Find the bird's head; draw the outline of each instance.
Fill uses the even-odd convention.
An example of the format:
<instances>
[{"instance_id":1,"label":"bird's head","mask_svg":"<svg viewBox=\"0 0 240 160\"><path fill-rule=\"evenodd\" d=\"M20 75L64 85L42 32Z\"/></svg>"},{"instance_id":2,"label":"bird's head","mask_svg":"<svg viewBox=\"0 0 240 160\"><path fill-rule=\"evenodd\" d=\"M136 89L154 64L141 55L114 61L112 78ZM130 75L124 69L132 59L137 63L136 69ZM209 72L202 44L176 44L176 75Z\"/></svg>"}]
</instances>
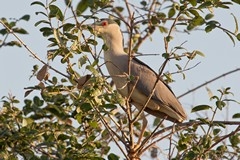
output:
<instances>
[{"instance_id":1,"label":"bird's head","mask_svg":"<svg viewBox=\"0 0 240 160\"><path fill-rule=\"evenodd\" d=\"M100 19L102 20L97 21L93 24L92 25L93 30L99 35L104 36L109 36L111 37L118 32L120 32L120 28L118 24L114 21L110 19Z\"/></svg>"},{"instance_id":2,"label":"bird's head","mask_svg":"<svg viewBox=\"0 0 240 160\"><path fill-rule=\"evenodd\" d=\"M92 28L96 34L101 36L104 39L105 43L110 50L121 51L123 50L123 38L122 33L119 26L115 21L108 19L100 19L102 20L98 21L91 25Z\"/></svg>"}]
</instances>

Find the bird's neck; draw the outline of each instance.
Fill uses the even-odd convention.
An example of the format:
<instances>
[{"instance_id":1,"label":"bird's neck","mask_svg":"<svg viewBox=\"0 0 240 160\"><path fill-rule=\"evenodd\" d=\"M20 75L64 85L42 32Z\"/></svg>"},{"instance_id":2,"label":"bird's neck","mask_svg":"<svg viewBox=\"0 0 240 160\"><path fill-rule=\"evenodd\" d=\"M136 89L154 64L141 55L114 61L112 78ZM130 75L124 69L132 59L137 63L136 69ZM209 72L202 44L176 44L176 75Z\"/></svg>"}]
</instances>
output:
<instances>
[{"instance_id":1,"label":"bird's neck","mask_svg":"<svg viewBox=\"0 0 240 160\"><path fill-rule=\"evenodd\" d=\"M122 54L124 53L123 44L122 36L121 35L119 36L116 35L112 37L106 36L104 37L105 41L105 45L106 44L108 48L107 53L110 52L108 53L115 54Z\"/></svg>"}]
</instances>

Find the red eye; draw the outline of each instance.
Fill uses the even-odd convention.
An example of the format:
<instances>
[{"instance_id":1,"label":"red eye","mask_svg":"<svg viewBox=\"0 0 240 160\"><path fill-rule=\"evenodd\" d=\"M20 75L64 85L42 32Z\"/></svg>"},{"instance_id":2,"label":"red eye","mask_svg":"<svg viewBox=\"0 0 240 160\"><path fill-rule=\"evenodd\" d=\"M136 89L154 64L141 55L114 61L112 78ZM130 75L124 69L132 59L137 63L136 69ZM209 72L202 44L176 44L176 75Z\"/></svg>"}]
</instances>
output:
<instances>
[{"instance_id":1,"label":"red eye","mask_svg":"<svg viewBox=\"0 0 240 160\"><path fill-rule=\"evenodd\" d=\"M102 26L107 26L108 25L107 21L103 21L102 24Z\"/></svg>"}]
</instances>

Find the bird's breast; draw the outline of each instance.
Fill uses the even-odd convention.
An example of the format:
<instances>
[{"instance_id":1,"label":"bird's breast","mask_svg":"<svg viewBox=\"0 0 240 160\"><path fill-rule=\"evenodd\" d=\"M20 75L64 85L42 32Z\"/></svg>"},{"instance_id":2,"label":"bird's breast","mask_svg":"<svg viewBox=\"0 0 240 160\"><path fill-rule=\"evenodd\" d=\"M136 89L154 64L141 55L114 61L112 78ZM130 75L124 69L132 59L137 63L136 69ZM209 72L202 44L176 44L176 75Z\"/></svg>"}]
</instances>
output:
<instances>
[{"instance_id":1,"label":"bird's breast","mask_svg":"<svg viewBox=\"0 0 240 160\"><path fill-rule=\"evenodd\" d=\"M109 53L105 53L104 56L105 61L107 69L109 73L112 78L112 79L115 84L117 89L122 95L123 96L127 96L128 90L127 88L128 78L129 77L127 73L128 71L128 57L124 55L118 54L120 55L116 55Z\"/></svg>"}]
</instances>

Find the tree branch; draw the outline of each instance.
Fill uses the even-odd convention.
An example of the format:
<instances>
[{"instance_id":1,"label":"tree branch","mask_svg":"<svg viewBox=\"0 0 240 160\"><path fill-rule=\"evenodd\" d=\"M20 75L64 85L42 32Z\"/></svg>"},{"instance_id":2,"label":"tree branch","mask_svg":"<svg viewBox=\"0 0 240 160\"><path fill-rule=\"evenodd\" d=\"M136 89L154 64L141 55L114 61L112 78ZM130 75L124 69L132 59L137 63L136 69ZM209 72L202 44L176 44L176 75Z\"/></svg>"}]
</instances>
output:
<instances>
[{"instance_id":1,"label":"tree branch","mask_svg":"<svg viewBox=\"0 0 240 160\"><path fill-rule=\"evenodd\" d=\"M191 93L203 87L208 84L213 82L221 78L231 74L235 72L240 71L240 68L239 68L232 70L223 74L212 79L194 88L184 93L177 97L178 99L183 97L186 96L186 95Z\"/></svg>"},{"instance_id":2,"label":"tree branch","mask_svg":"<svg viewBox=\"0 0 240 160\"><path fill-rule=\"evenodd\" d=\"M5 24L1 19L0 22L0 23L7 29L9 33L13 35L28 51L32 56L45 65L46 65L51 69L57 73L69 79L71 78L69 76L64 74L56 69L52 67L47 63L45 62L32 51L19 37L6 25Z\"/></svg>"},{"instance_id":3,"label":"tree branch","mask_svg":"<svg viewBox=\"0 0 240 160\"><path fill-rule=\"evenodd\" d=\"M176 131L176 132L181 130L185 128L185 127L189 127L195 125L209 125L200 121L189 121L191 122L180 123L175 125ZM240 121L212 121L212 125L221 123L227 125L240 125ZM170 126L165 128L164 128L161 130L155 133L153 137L154 138L160 135L161 134L166 132L172 129L172 126Z\"/></svg>"}]
</instances>

